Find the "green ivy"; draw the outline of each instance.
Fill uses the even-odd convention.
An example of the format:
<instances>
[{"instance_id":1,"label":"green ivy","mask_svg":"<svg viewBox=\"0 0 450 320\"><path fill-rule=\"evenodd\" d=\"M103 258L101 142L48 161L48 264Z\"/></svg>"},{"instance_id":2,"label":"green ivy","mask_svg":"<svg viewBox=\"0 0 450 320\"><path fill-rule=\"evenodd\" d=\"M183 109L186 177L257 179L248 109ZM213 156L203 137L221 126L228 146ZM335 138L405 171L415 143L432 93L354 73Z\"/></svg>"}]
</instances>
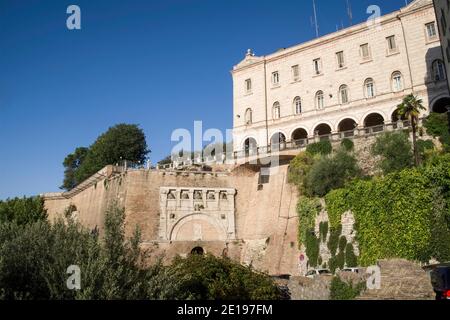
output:
<instances>
[{"instance_id":1,"label":"green ivy","mask_svg":"<svg viewBox=\"0 0 450 320\"><path fill-rule=\"evenodd\" d=\"M330 234L329 240L327 244L328 248L329 249L332 256L336 255L337 250L340 236L342 231L342 225L340 224L336 227L331 229Z\"/></svg>"},{"instance_id":2,"label":"green ivy","mask_svg":"<svg viewBox=\"0 0 450 320\"><path fill-rule=\"evenodd\" d=\"M319 224L319 228L320 240L323 242L325 242L327 237L328 231L328 222L324 221Z\"/></svg>"},{"instance_id":3,"label":"green ivy","mask_svg":"<svg viewBox=\"0 0 450 320\"><path fill-rule=\"evenodd\" d=\"M351 209L355 217L355 227L360 250L360 263L366 266L374 263L380 259L396 257L412 260L427 261L433 257L441 261L450 260L450 248L437 244L450 243L450 230L449 225L450 219L449 206L450 174L450 155L447 154L420 168L411 168L368 181L358 181L351 183L346 189L334 190L325 198L332 228L336 224L341 214ZM440 207L435 203L442 198Z\"/></svg>"},{"instance_id":4,"label":"green ivy","mask_svg":"<svg viewBox=\"0 0 450 320\"><path fill-rule=\"evenodd\" d=\"M307 238L306 237L309 231L314 228L315 220L319 213L321 209L321 205L319 200L315 198L311 199L312 198L301 197L297 205L297 211L299 218L298 242L300 247L304 243L306 247L306 242Z\"/></svg>"},{"instance_id":5,"label":"green ivy","mask_svg":"<svg viewBox=\"0 0 450 320\"><path fill-rule=\"evenodd\" d=\"M339 240L339 250L340 252L344 252L347 244L347 240L345 236L341 236Z\"/></svg>"},{"instance_id":6,"label":"green ivy","mask_svg":"<svg viewBox=\"0 0 450 320\"><path fill-rule=\"evenodd\" d=\"M318 263L319 257L319 251L320 241L315 235L312 229L310 231L306 233L306 254L308 258L309 266L314 268L318 266L319 262Z\"/></svg>"},{"instance_id":7,"label":"green ivy","mask_svg":"<svg viewBox=\"0 0 450 320\"><path fill-rule=\"evenodd\" d=\"M357 265L357 258L354 252L354 249L352 244L351 243L347 243L345 250L345 263L347 267L356 267Z\"/></svg>"}]
</instances>

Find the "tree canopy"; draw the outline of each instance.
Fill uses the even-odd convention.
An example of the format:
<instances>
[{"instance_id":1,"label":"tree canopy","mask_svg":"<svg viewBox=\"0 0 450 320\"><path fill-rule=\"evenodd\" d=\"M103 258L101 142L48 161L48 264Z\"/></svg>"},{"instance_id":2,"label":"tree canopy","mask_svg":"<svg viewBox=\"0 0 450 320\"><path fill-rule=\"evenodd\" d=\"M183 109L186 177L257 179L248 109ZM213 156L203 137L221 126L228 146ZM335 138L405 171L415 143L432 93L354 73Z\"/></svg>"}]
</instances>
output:
<instances>
[{"instance_id":1,"label":"tree canopy","mask_svg":"<svg viewBox=\"0 0 450 320\"><path fill-rule=\"evenodd\" d=\"M122 160L126 160L134 162L144 162L149 151L147 145L145 135L138 125L132 124L119 124L110 128L104 133L97 138L97 139L89 148L81 147L76 148L74 152L65 157L63 164L65 169L63 184L60 189L70 190L71 189L107 165L114 164Z\"/></svg>"}]
</instances>

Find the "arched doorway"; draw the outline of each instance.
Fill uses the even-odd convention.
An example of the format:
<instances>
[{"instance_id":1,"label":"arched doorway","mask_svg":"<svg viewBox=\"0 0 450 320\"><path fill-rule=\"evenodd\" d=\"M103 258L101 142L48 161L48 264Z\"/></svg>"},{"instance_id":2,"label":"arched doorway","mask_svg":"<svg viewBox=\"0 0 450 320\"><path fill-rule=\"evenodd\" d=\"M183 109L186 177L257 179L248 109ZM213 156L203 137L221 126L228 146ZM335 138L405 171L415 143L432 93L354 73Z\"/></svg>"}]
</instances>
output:
<instances>
[{"instance_id":1,"label":"arched doorway","mask_svg":"<svg viewBox=\"0 0 450 320\"><path fill-rule=\"evenodd\" d=\"M292 134L291 139L295 147L301 147L307 144L307 142L308 134L306 130L302 128L297 128Z\"/></svg>"},{"instance_id":2,"label":"arched doorway","mask_svg":"<svg viewBox=\"0 0 450 320\"><path fill-rule=\"evenodd\" d=\"M384 131L384 120L383 116L378 113L372 113L367 116L364 120L364 128L366 128L366 133L379 132Z\"/></svg>"},{"instance_id":3,"label":"arched doorway","mask_svg":"<svg viewBox=\"0 0 450 320\"><path fill-rule=\"evenodd\" d=\"M196 247L191 250L191 255L204 255L204 249L201 247Z\"/></svg>"},{"instance_id":4,"label":"arched doorway","mask_svg":"<svg viewBox=\"0 0 450 320\"><path fill-rule=\"evenodd\" d=\"M271 139L271 147L272 151L276 151L285 149L286 139L285 135L283 133L279 132L273 135Z\"/></svg>"},{"instance_id":5,"label":"arched doorway","mask_svg":"<svg viewBox=\"0 0 450 320\"><path fill-rule=\"evenodd\" d=\"M255 155L257 152L257 143L255 139L253 138L247 138L244 143L244 147L245 155L248 156Z\"/></svg>"},{"instance_id":6,"label":"arched doorway","mask_svg":"<svg viewBox=\"0 0 450 320\"><path fill-rule=\"evenodd\" d=\"M450 97L444 97L439 99L433 104L432 108L432 112L439 113L445 113L447 112L447 108L450 108Z\"/></svg>"},{"instance_id":7,"label":"arched doorway","mask_svg":"<svg viewBox=\"0 0 450 320\"><path fill-rule=\"evenodd\" d=\"M350 137L354 136L355 129L357 126L357 124L355 120L348 118L341 121L338 126L338 132L343 133L341 134L345 137Z\"/></svg>"},{"instance_id":8,"label":"arched doorway","mask_svg":"<svg viewBox=\"0 0 450 320\"><path fill-rule=\"evenodd\" d=\"M327 124L319 124L314 130L314 135L320 137L320 140L329 140L332 130L330 126Z\"/></svg>"},{"instance_id":9,"label":"arched doorway","mask_svg":"<svg viewBox=\"0 0 450 320\"><path fill-rule=\"evenodd\" d=\"M401 117L398 113L396 109L392 114L391 116L391 120L393 128L396 129L398 128L398 123L399 121L403 122L403 126L405 127L409 126L409 122L406 116L405 115L401 115Z\"/></svg>"}]
</instances>

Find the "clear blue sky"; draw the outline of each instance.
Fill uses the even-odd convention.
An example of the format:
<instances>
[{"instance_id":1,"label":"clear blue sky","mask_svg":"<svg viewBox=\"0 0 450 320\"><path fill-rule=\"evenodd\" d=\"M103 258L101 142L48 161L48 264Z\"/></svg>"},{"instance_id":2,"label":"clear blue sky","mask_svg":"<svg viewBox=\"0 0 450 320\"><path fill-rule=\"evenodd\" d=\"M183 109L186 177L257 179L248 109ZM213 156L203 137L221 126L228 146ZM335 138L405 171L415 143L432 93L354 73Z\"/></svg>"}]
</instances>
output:
<instances>
[{"instance_id":1,"label":"clear blue sky","mask_svg":"<svg viewBox=\"0 0 450 320\"><path fill-rule=\"evenodd\" d=\"M139 124L144 130L152 152L151 159L153 163L170 153L172 146L170 139L172 131L177 128L193 128L193 120L202 120L204 128L217 128L224 130L232 127L232 93L231 68L243 58L247 48L253 48L257 55L262 55L309 40L315 35L309 20L312 14L312 0L139 0L52 0L0 0L0 199L59 190L63 175L62 160L78 146L88 146L110 126L122 122ZM349 25L344 0L316 0L322 35L336 30L336 25ZM351 0L355 23L367 20L366 8L373 4L380 5L383 15L404 6L405 0ZM66 27L66 8L71 4L78 4L82 12L82 31L69 31Z\"/></svg>"}]
</instances>

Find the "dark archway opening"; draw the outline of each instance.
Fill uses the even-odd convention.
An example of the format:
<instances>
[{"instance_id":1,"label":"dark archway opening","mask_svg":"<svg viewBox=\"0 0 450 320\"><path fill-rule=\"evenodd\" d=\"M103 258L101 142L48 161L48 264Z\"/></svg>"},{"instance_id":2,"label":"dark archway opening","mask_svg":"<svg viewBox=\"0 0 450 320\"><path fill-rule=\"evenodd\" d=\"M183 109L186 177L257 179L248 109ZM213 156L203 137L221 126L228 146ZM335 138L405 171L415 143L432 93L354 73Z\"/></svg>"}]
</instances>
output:
<instances>
[{"instance_id":1,"label":"dark archway opening","mask_svg":"<svg viewBox=\"0 0 450 320\"><path fill-rule=\"evenodd\" d=\"M432 112L439 113L445 113L447 112L447 108L450 108L450 97L446 97L438 99L435 103L434 103L432 108Z\"/></svg>"},{"instance_id":2,"label":"dark archway opening","mask_svg":"<svg viewBox=\"0 0 450 320\"><path fill-rule=\"evenodd\" d=\"M348 118L341 121L338 126L338 132L343 133L345 137L349 137L354 136L354 132L357 125L356 121L353 120Z\"/></svg>"},{"instance_id":3,"label":"dark archway opening","mask_svg":"<svg viewBox=\"0 0 450 320\"><path fill-rule=\"evenodd\" d=\"M384 120L383 116L377 113L372 113L367 116L364 121L364 127L369 129L365 131L368 133L373 132L379 132L384 131Z\"/></svg>"},{"instance_id":4,"label":"dark archway opening","mask_svg":"<svg viewBox=\"0 0 450 320\"><path fill-rule=\"evenodd\" d=\"M246 156L253 155L257 153L257 143L255 139L253 138L249 138L245 140L244 145L245 154Z\"/></svg>"},{"instance_id":5,"label":"dark archway opening","mask_svg":"<svg viewBox=\"0 0 450 320\"><path fill-rule=\"evenodd\" d=\"M330 126L326 124L321 124L317 126L314 131L315 136L319 136L320 138L320 140L329 140L329 136L331 135L332 130Z\"/></svg>"},{"instance_id":6,"label":"dark archway opening","mask_svg":"<svg viewBox=\"0 0 450 320\"><path fill-rule=\"evenodd\" d=\"M204 255L204 249L201 247L196 247L192 249L191 252L192 255Z\"/></svg>"},{"instance_id":7,"label":"dark archway opening","mask_svg":"<svg viewBox=\"0 0 450 320\"><path fill-rule=\"evenodd\" d=\"M302 146L306 144L308 136L308 134L306 130L301 128L297 128L292 134L291 140L295 146Z\"/></svg>"},{"instance_id":8,"label":"dark archway opening","mask_svg":"<svg viewBox=\"0 0 450 320\"><path fill-rule=\"evenodd\" d=\"M284 134L279 132L273 135L271 139L271 145L272 151L281 150L282 150L285 148L286 138Z\"/></svg>"}]
</instances>

